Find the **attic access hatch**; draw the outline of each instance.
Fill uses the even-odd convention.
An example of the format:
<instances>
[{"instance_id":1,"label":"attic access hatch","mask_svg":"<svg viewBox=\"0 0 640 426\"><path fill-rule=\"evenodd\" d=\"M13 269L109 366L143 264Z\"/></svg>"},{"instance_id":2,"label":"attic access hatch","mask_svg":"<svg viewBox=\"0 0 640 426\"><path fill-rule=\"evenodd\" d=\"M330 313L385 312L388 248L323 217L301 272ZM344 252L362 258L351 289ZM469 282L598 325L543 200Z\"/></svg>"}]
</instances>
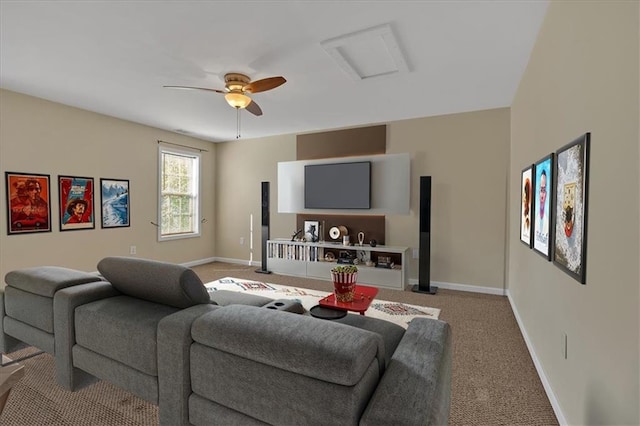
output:
<instances>
[{"instance_id":1,"label":"attic access hatch","mask_svg":"<svg viewBox=\"0 0 640 426\"><path fill-rule=\"evenodd\" d=\"M321 46L340 67L354 80L361 80L401 72L408 72L408 66L401 49L389 25L386 24L334 38L321 42Z\"/></svg>"}]
</instances>

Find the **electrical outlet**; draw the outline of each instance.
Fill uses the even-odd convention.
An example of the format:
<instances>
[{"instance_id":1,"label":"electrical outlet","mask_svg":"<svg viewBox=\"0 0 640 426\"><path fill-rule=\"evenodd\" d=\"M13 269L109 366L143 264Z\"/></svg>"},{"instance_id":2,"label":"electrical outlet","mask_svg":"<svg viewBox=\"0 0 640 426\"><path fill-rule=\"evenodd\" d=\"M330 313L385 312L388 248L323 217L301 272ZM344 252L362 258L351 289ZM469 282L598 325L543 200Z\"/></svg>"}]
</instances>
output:
<instances>
[{"instance_id":1,"label":"electrical outlet","mask_svg":"<svg viewBox=\"0 0 640 426\"><path fill-rule=\"evenodd\" d=\"M567 359L567 354L568 356L567 349L567 334L563 332L561 336L561 349L562 355L564 359Z\"/></svg>"},{"instance_id":2,"label":"electrical outlet","mask_svg":"<svg viewBox=\"0 0 640 426\"><path fill-rule=\"evenodd\" d=\"M419 257L419 250L418 248L414 248L413 251L413 257L414 259L418 259Z\"/></svg>"},{"instance_id":3,"label":"electrical outlet","mask_svg":"<svg viewBox=\"0 0 640 426\"><path fill-rule=\"evenodd\" d=\"M244 237L240 237L240 245L244 245Z\"/></svg>"},{"instance_id":4,"label":"electrical outlet","mask_svg":"<svg viewBox=\"0 0 640 426\"><path fill-rule=\"evenodd\" d=\"M137 249L135 245L131 245L130 248L130 253L131 255L135 255L137 253Z\"/></svg>"}]
</instances>

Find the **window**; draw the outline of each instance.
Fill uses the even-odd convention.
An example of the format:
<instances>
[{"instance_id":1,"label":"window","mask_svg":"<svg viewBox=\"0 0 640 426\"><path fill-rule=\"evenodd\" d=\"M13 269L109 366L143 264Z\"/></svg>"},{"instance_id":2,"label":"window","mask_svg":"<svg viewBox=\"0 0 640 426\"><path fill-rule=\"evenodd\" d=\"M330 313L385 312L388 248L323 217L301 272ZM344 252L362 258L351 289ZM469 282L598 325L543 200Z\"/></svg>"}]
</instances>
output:
<instances>
[{"instance_id":1,"label":"window","mask_svg":"<svg viewBox=\"0 0 640 426\"><path fill-rule=\"evenodd\" d=\"M200 155L189 152L173 149L169 149L159 146L159 222L158 237L159 241L182 238L196 237L200 235L199 222L200 211L199 192L199 177Z\"/></svg>"}]
</instances>

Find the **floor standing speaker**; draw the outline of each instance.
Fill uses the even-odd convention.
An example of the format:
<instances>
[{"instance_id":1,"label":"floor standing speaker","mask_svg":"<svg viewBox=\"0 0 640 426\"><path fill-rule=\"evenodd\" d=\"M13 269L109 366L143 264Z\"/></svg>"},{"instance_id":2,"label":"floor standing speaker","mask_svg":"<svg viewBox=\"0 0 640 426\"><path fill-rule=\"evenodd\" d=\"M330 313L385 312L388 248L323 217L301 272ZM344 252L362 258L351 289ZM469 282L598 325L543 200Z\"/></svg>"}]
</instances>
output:
<instances>
[{"instance_id":1,"label":"floor standing speaker","mask_svg":"<svg viewBox=\"0 0 640 426\"><path fill-rule=\"evenodd\" d=\"M267 263L267 242L270 237L269 223L270 215L269 202L270 204L269 196L269 182L261 182L261 254L262 252L261 268L255 271L258 273L270 274L272 272L268 270Z\"/></svg>"},{"instance_id":2,"label":"floor standing speaker","mask_svg":"<svg viewBox=\"0 0 640 426\"><path fill-rule=\"evenodd\" d=\"M419 264L418 285L413 286L412 291L420 293L436 294L438 288L430 285L430 238L431 216L431 176L420 176L420 201L419 224Z\"/></svg>"}]
</instances>

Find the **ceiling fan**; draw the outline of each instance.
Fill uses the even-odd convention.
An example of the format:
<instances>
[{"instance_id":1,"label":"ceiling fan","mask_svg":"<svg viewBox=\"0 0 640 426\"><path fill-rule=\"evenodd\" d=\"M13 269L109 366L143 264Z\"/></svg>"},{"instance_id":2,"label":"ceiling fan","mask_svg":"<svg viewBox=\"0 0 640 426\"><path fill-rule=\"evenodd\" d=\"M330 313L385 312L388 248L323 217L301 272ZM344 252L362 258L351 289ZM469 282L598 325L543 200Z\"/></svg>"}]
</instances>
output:
<instances>
[{"instance_id":1,"label":"ceiling fan","mask_svg":"<svg viewBox=\"0 0 640 426\"><path fill-rule=\"evenodd\" d=\"M225 85L225 89L216 89L186 86L163 86L166 88L171 88L193 90L201 90L214 92L224 94L226 100L229 105L237 109L244 109L257 116L262 116L262 109L246 94L252 94L273 89L285 83L285 78L281 76L265 78L252 82L249 77L244 74L238 73L228 73L224 75Z\"/></svg>"}]
</instances>

